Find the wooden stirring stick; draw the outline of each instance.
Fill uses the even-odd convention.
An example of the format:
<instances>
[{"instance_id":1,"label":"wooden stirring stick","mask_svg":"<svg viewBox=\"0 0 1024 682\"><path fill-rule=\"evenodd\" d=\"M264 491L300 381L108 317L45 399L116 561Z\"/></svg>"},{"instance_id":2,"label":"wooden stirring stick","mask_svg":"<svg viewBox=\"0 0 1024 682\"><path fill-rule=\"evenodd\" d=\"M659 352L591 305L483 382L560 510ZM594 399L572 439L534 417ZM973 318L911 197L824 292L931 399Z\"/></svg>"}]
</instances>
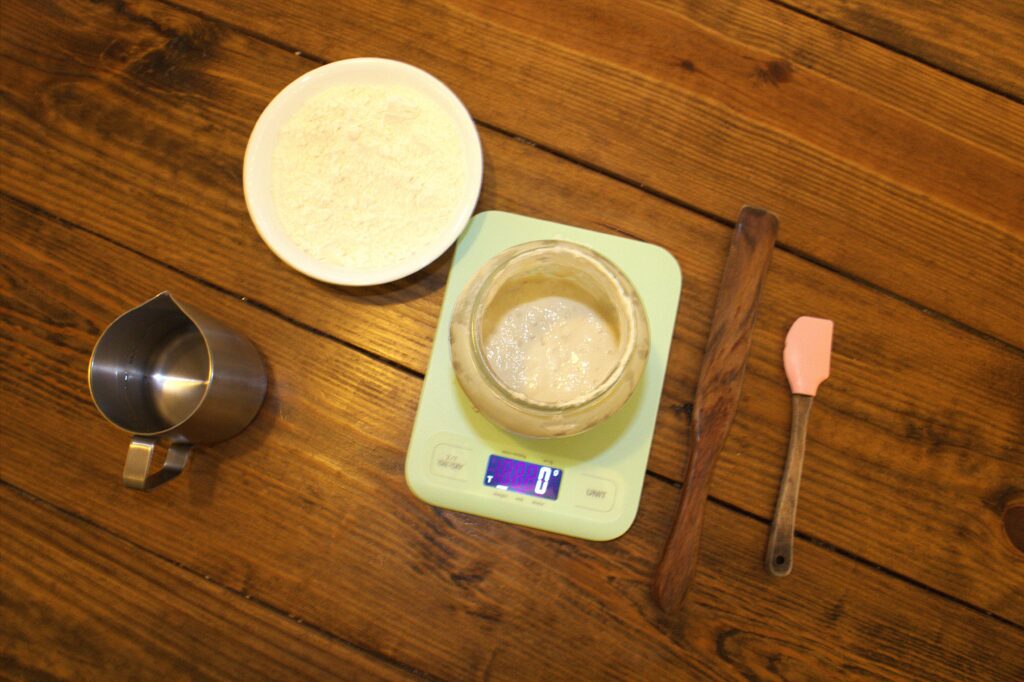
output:
<instances>
[{"instance_id":1,"label":"wooden stirring stick","mask_svg":"<svg viewBox=\"0 0 1024 682\"><path fill-rule=\"evenodd\" d=\"M724 443L737 409L756 311L764 278L768 269L778 229L778 220L773 214L763 209L743 207L733 235L718 296L697 388L691 428L691 453L678 515L654 578L653 595L664 611L676 611L682 604L696 571L704 506L710 485L715 460Z\"/></svg>"},{"instance_id":2,"label":"wooden stirring stick","mask_svg":"<svg viewBox=\"0 0 1024 682\"><path fill-rule=\"evenodd\" d=\"M784 365L792 393L792 417L789 449L765 558L767 570L775 576L785 576L791 572L797 502L804 454L809 413L818 387L829 375L833 328L833 321L805 316L797 319L787 334L784 350Z\"/></svg>"}]
</instances>

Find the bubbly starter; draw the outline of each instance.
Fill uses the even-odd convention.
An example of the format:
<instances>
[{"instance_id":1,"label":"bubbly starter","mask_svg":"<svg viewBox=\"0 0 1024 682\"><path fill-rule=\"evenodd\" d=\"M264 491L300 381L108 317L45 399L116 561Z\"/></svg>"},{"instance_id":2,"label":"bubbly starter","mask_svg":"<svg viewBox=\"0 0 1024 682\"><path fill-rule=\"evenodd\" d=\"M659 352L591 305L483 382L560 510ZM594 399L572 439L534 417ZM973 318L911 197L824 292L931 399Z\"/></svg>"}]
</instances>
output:
<instances>
[{"instance_id":1,"label":"bubbly starter","mask_svg":"<svg viewBox=\"0 0 1024 682\"><path fill-rule=\"evenodd\" d=\"M507 283L489 304L483 321L485 357L495 375L511 390L535 401L558 403L574 400L597 388L610 374L620 360L619 335L615 323L590 294L576 283L536 278Z\"/></svg>"}]
</instances>

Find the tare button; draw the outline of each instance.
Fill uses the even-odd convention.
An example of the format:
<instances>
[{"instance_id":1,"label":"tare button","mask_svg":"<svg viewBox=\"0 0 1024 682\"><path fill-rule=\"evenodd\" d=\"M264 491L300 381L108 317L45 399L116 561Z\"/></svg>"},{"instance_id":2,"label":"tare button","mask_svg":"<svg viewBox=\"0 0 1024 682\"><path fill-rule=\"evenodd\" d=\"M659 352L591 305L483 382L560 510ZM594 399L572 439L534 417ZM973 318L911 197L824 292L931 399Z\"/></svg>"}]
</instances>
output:
<instances>
[{"instance_id":1,"label":"tare button","mask_svg":"<svg viewBox=\"0 0 1024 682\"><path fill-rule=\"evenodd\" d=\"M469 449L445 443L437 444L432 453L430 463L430 470L433 475L460 481L468 481Z\"/></svg>"},{"instance_id":2,"label":"tare button","mask_svg":"<svg viewBox=\"0 0 1024 682\"><path fill-rule=\"evenodd\" d=\"M608 512L614 507L616 491L616 486L611 480L581 474L577 483L576 506L600 512Z\"/></svg>"}]
</instances>

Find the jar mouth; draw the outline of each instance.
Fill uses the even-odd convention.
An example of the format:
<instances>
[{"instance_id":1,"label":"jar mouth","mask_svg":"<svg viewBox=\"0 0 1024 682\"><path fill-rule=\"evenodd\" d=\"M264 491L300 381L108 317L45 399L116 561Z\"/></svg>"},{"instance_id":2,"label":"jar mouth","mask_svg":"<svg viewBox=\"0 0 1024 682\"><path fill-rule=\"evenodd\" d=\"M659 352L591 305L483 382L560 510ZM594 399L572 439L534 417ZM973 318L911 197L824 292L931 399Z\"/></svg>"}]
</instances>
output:
<instances>
[{"instance_id":1,"label":"jar mouth","mask_svg":"<svg viewBox=\"0 0 1024 682\"><path fill-rule=\"evenodd\" d=\"M546 240L535 242L496 267L483 280L471 304L468 326L473 359L484 382L500 397L520 409L543 413L562 412L598 402L618 383L636 349L638 332L635 295L631 286L616 266L589 248L565 241ZM571 275L582 277L585 283L610 302L607 306L608 321L613 323L617 336L615 365L597 385L567 400L543 400L532 397L505 382L489 361L486 349L486 334L485 315L489 307L506 287L526 278L550 278L552 294L559 293L559 282L568 280ZM566 256L578 263L574 270L565 265Z\"/></svg>"}]
</instances>

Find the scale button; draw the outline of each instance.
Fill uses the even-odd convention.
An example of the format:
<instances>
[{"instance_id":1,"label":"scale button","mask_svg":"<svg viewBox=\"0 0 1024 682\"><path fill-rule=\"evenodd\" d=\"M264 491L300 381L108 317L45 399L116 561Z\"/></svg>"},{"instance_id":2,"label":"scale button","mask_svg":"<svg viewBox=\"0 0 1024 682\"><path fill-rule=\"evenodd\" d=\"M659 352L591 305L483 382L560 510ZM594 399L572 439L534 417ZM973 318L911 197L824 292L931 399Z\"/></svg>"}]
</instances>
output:
<instances>
[{"instance_id":1,"label":"scale button","mask_svg":"<svg viewBox=\"0 0 1024 682\"><path fill-rule=\"evenodd\" d=\"M578 481L577 506L595 511L606 512L613 508L615 499L616 487L614 483L606 479L581 474Z\"/></svg>"},{"instance_id":2,"label":"scale button","mask_svg":"<svg viewBox=\"0 0 1024 682\"><path fill-rule=\"evenodd\" d=\"M433 475L461 481L468 481L469 450L461 447L445 443L440 443L434 447L430 462L430 470Z\"/></svg>"}]
</instances>

